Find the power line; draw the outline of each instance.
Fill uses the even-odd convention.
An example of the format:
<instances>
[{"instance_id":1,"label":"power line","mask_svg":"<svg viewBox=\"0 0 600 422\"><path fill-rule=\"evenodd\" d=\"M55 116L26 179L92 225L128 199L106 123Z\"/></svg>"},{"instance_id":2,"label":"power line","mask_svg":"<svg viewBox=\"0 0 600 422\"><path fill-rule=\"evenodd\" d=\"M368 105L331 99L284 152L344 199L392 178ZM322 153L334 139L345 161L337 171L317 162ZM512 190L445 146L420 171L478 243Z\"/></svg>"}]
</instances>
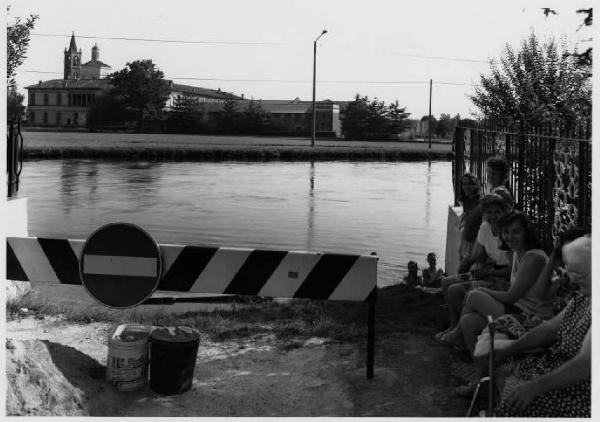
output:
<instances>
[{"instance_id":1,"label":"power line","mask_svg":"<svg viewBox=\"0 0 600 422\"><path fill-rule=\"evenodd\" d=\"M137 38L121 37L110 37L86 35L77 35L77 38L113 40L136 41L149 42L170 43L193 44L206 44L229 45L281 45L288 44L290 43L278 42L256 42L234 41L216 41L194 40L184 40L162 39ZM69 37L68 35L58 34L52 34L32 33L31 36L50 37Z\"/></svg>"},{"instance_id":2,"label":"power line","mask_svg":"<svg viewBox=\"0 0 600 422\"><path fill-rule=\"evenodd\" d=\"M436 60L456 61L460 62L481 63L489 63L489 61L478 60L474 59L453 57L441 56L435 56L416 54L406 53L387 51L376 50L358 49L350 47L342 46L333 47L333 48L344 49L354 51L364 52L369 53L374 53L388 55L400 56L418 58L422 58Z\"/></svg>"},{"instance_id":3,"label":"power line","mask_svg":"<svg viewBox=\"0 0 600 422\"><path fill-rule=\"evenodd\" d=\"M220 41L190 40L160 39L121 37L112 37L88 35L77 35L78 38L91 39L116 40L149 42L162 43L198 44L217 45L254 45L258 46L263 45L299 45L299 42L257 42L235 41ZM408 57L433 60L453 61L471 63L489 63L489 61L457 57L439 56L433 56L429 55L377 50L361 49L345 46L336 46L334 45L329 48L334 48L353 51L357 52L370 53ZM70 35L58 34L32 33L31 36L48 37L70 37Z\"/></svg>"},{"instance_id":4,"label":"power line","mask_svg":"<svg viewBox=\"0 0 600 422\"><path fill-rule=\"evenodd\" d=\"M210 81L223 82L254 82L261 83L265 82L270 83L312 83L312 80L275 79L232 78L209 78L187 77L171 77L166 79L179 80ZM387 85L410 84L428 84L430 81L383 81L361 80L320 80L318 84L382 84ZM439 81L433 80L433 84L457 86L479 86L475 84ZM25 70L24 73L56 74L58 75L63 73L57 72L30 70Z\"/></svg>"}]
</instances>

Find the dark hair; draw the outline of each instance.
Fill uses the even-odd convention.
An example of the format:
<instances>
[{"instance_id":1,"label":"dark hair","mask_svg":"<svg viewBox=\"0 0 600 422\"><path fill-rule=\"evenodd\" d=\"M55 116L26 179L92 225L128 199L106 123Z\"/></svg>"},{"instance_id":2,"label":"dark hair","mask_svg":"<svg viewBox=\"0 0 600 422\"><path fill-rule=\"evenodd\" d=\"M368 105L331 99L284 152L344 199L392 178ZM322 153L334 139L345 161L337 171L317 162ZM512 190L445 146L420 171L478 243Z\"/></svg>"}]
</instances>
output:
<instances>
[{"instance_id":1,"label":"dark hair","mask_svg":"<svg viewBox=\"0 0 600 422\"><path fill-rule=\"evenodd\" d=\"M490 193L483 196L479 202L482 212L487 208L493 205L497 205L501 207L505 210L510 209L510 204L505 201L502 196L496 193Z\"/></svg>"},{"instance_id":2,"label":"dark hair","mask_svg":"<svg viewBox=\"0 0 600 422\"><path fill-rule=\"evenodd\" d=\"M508 175L511 167L509 162L505 159L499 156L493 156L488 159L486 163L486 168L502 173L506 178Z\"/></svg>"},{"instance_id":3,"label":"dark hair","mask_svg":"<svg viewBox=\"0 0 600 422\"><path fill-rule=\"evenodd\" d=\"M502 229L515 221L519 221L523 227L525 232L524 243L524 247L526 251L533 249L537 249L541 247L539 239L533 226L527 215L520 211L513 210L499 219L498 224L500 231L500 241L501 239L500 249L505 250L511 250L505 242L502 236Z\"/></svg>"},{"instance_id":4,"label":"dark hair","mask_svg":"<svg viewBox=\"0 0 600 422\"><path fill-rule=\"evenodd\" d=\"M408 262L407 267L409 271L411 268L411 267L417 270L418 270L418 266L417 262L411 260L411 261Z\"/></svg>"},{"instance_id":5,"label":"dark hair","mask_svg":"<svg viewBox=\"0 0 600 422\"><path fill-rule=\"evenodd\" d=\"M460 184L458 188L459 191L458 198L457 198L459 202L463 202L471 200L479 200L481 193L481 184L478 178L474 175L470 173L465 173L460 179ZM465 177L469 178L477 183L478 187L478 191L472 197L468 197L463 190L463 180Z\"/></svg>"}]
</instances>

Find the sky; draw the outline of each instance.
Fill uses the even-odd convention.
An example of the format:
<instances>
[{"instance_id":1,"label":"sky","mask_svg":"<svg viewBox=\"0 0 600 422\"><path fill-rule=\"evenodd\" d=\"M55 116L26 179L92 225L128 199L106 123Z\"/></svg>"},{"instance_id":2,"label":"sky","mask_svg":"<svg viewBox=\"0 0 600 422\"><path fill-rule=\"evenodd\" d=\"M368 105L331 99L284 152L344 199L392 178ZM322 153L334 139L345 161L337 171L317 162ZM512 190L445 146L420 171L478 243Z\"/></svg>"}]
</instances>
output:
<instances>
[{"instance_id":1,"label":"sky","mask_svg":"<svg viewBox=\"0 0 600 422\"><path fill-rule=\"evenodd\" d=\"M533 31L540 37L565 37L571 47L578 45L582 51L589 45L590 28L578 29L584 18L574 10L592 6L592 1L440 0L405 1L305 0L235 0L205 1L105 0L101 2L57 0L8 0L10 7L9 24L15 16L40 15L31 38L27 61L17 70L17 83L20 90L41 80L62 78L63 53L73 32L85 62L91 59L91 48L96 43L100 50L100 60L110 65L114 71L124 68L127 62L139 59L152 59L167 78L179 83L222 90L254 99L312 100L313 42L325 28L328 32L317 42L317 75L316 98L343 101L352 100L356 94L389 102L396 101L417 119L429 113L429 81L433 80L431 110L435 117L444 112L469 117L477 111L468 98L479 81L479 74L490 72L489 60L500 56L506 44L516 46ZM545 18L541 7L552 7L559 13ZM110 38L134 38L139 40L119 40Z\"/></svg>"}]
</instances>

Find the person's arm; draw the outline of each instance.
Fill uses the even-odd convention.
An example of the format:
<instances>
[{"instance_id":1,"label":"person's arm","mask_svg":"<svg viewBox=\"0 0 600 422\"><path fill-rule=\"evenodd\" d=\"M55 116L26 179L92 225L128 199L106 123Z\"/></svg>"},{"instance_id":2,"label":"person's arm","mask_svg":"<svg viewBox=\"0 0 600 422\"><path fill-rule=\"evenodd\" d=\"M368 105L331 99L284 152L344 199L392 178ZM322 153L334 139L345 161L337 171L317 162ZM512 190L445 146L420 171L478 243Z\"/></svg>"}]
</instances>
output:
<instances>
[{"instance_id":1,"label":"person's arm","mask_svg":"<svg viewBox=\"0 0 600 422\"><path fill-rule=\"evenodd\" d=\"M487 254L484 247L480 243L476 241L474 246L469 256L464 258L460 263L458 269L459 274L467 272L474 263L479 262L484 262L487 258Z\"/></svg>"},{"instance_id":2,"label":"person's arm","mask_svg":"<svg viewBox=\"0 0 600 422\"><path fill-rule=\"evenodd\" d=\"M522 411L527 408L536 397L544 394L552 390L567 387L579 382L591 379L591 329L588 330L579 352L576 356L553 371L536 378L527 383L521 385L511 392L506 399L507 404L517 411Z\"/></svg>"},{"instance_id":3,"label":"person's arm","mask_svg":"<svg viewBox=\"0 0 600 422\"><path fill-rule=\"evenodd\" d=\"M492 297L505 304L513 304L525 294L536 282L546 264L546 260L544 256L536 254L529 254L523 258L519 266L514 282L507 291L497 291L485 288L480 288Z\"/></svg>"},{"instance_id":4,"label":"person's arm","mask_svg":"<svg viewBox=\"0 0 600 422\"><path fill-rule=\"evenodd\" d=\"M551 319L543 322L526 333L517 339L510 342L504 342L502 347L494 348L495 361L502 362L508 357L529 351L537 348L550 346L557 341L559 328L564 316L565 309Z\"/></svg>"}]
</instances>

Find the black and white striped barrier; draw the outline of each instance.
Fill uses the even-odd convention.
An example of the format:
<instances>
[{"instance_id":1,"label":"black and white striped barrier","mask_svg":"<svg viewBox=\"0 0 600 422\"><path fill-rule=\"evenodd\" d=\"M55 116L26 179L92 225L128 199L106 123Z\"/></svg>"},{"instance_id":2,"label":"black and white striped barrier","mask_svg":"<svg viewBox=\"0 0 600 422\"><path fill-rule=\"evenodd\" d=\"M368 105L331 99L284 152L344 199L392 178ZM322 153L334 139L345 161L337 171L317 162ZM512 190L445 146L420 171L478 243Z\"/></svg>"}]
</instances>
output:
<instances>
[{"instance_id":1,"label":"black and white striped barrier","mask_svg":"<svg viewBox=\"0 0 600 422\"><path fill-rule=\"evenodd\" d=\"M248 295L279 298L301 298L325 300L367 301L368 307L367 378L373 377L374 326L378 256L372 255L352 255L299 251L280 251L237 248L170 245L158 245L158 257L144 256L123 256L123 252L92 247L83 240L55 239L28 237L8 237L7 242L7 279L39 283L83 285L90 294L107 306L122 308L152 303L152 299L143 296L135 297L137 291L130 286L145 283L145 289L151 288L149 296L156 291Z\"/></svg>"}]
</instances>

